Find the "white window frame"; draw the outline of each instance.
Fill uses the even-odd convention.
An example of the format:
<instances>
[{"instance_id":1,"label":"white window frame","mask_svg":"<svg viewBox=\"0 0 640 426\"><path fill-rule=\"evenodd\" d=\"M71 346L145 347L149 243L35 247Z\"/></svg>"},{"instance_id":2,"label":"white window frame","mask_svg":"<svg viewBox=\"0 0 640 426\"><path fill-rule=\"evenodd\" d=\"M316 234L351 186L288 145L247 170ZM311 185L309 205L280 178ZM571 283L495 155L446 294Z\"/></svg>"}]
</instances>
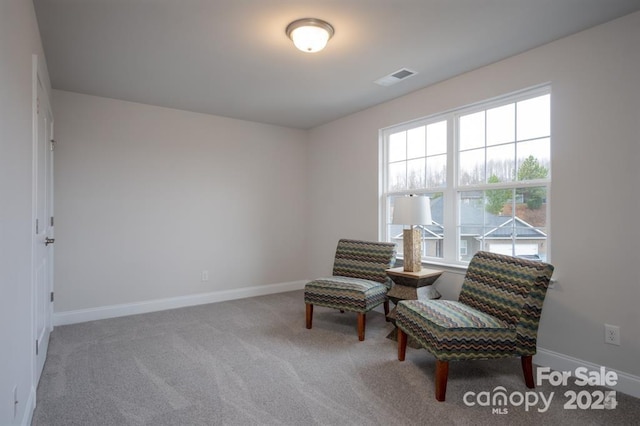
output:
<instances>
[{"instance_id":1,"label":"white window frame","mask_svg":"<svg viewBox=\"0 0 640 426\"><path fill-rule=\"evenodd\" d=\"M390 198L394 196L413 194L419 195L437 192L441 192L444 198L443 225L444 230L443 257L423 257L423 262L431 264L465 268L468 262L460 260L460 238L458 234L460 193L470 191L482 191L494 189L508 189L532 187L546 187L547 202L546 207L546 248L547 262L551 257L551 248L550 221L551 169L552 157L550 152L548 178L536 180L504 182L497 184L478 184L461 186L458 181L458 170L459 154L458 150L459 118L465 115L540 96L547 94L551 95L551 85L544 85L512 93L496 98L411 121L381 129L379 133L379 240L384 241L391 241L387 224L391 222L390 213ZM437 122L447 120L447 162L446 185L442 187L427 188L398 191L387 191L389 147L389 136L394 133ZM552 145L553 134L549 135Z\"/></svg>"}]
</instances>

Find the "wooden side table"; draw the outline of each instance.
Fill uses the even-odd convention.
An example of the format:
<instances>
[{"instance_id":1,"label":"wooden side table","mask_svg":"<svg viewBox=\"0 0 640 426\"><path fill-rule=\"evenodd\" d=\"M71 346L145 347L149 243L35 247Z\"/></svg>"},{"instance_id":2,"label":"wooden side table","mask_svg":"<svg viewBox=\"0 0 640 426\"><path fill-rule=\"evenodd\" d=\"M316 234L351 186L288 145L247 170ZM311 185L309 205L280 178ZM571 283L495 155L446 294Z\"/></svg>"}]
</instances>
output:
<instances>
[{"instance_id":1,"label":"wooden side table","mask_svg":"<svg viewBox=\"0 0 640 426\"><path fill-rule=\"evenodd\" d=\"M418 299L418 288L430 286L442 275L443 271L441 270L423 268L418 272L408 272L404 271L403 267L399 267L385 270L387 274L391 279L395 283L387 294L391 301L397 304L399 300L414 300ZM427 298L432 299L439 299L441 296L434 287L427 288Z\"/></svg>"},{"instance_id":2,"label":"wooden side table","mask_svg":"<svg viewBox=\"0 0 640 426\"><path fill-rule=\"evenodd\" d=\"M423 268L420 272L408 272L404 271L404 267L386 269L386 274L390 277L394 284L387 294L390 300L396 305L386 317L395 325L397 305L400 300L418 300L418 289L429 286L426 290L426 296L430 299L438 299L442 296L431 285L445 272L441 270ZM394 340L397 338L397 327L386 337ZM411 339L408 344L413 347L419 347L412 344Z\"/></svg>"}]
</instances>

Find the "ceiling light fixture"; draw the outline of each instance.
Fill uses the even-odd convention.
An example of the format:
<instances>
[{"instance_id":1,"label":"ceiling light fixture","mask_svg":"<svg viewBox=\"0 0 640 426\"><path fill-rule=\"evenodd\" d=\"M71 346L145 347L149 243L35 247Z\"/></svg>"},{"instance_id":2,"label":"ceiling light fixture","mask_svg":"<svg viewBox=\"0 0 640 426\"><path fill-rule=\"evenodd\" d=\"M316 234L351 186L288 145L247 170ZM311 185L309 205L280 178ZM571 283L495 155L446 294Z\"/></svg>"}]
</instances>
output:
<instances>
[{"instance_id":1,"label":"ceiling light fixture","mask_svg":"<svg viewBox=\"0 0 640 426\"><path fill-rule=\"evenodd\" d=\"M322 50L326 45L328 41L334 34L334 28L327 22L319 19L311 18L304 18L292 22L287 26L286 31L287 36L291 39L296 47L303 52L312 53Z\"/></svg>"}]
</instances>

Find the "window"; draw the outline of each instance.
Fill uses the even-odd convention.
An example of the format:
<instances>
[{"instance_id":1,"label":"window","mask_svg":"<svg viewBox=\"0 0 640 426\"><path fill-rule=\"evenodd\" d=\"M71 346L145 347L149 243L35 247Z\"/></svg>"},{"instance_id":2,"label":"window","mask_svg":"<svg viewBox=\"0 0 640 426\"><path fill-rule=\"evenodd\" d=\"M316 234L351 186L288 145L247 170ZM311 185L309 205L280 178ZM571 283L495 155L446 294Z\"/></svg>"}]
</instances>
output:
<instances>
[{"instance_id":1,"label":"window","mask_svg":"<svg viewBox=\"0 0 640 426\"><path fill-rule=\"evenodd\" d=\"M465 264L479 250L483 250L541 260L547 260L549 235L548 229L549 191L551 183L550 166L550 88L544 87L467 107L386 129L381 131L382 154L381 179L381 234L383 240L397 243L398 254L402 256L402 226L391 224L395 199L411 194L430 197L433 223L418 225L422 235L423 260L451 264Z\"/></svg>"},{"instance_id":2,"label":"window","mask_svg":"<svg viewBox=\"0 0 640 426\"><path fill-rule=\"evenodd\" d=\"M460 242L460 256L462 257L467 255L467 240L465 239L461 239Z\"/></svg>"}]
</instances>

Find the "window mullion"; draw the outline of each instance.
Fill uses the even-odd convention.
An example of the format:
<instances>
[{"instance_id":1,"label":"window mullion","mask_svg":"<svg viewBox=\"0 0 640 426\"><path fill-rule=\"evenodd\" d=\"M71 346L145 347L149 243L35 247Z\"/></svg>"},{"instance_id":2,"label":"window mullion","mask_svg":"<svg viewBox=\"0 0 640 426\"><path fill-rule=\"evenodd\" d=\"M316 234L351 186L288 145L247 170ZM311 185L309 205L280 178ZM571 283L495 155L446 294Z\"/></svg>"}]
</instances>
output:
<instances>
[{"instance_id":1,"label":"window mullion","mask_svg":"<svg viewBox=\"0 0 640 426\"><path fill-rule=\"evenodd\" d=\"M389 174L388 170L389 158L389 131L380 130L379 135L379 167L382 171L379 180L379 199L378 224L379 222L378 236L380 241L389 241L390 237L387 224L389 220L390 211L389 206Z\"/></svg>"},{"instance_id":2,"label":"window mullion","mask_svg":"<svg viewBox=\"0 0 640 426\"><path fill-rule=\"evenodd\" d=\"M456 120L454 114L449 114L447 118L447 173L446 180L447 184L443 194L444 196L444 212L443 225L444 229L443 248L443 258L449 262L457 261L458 239L458 228L459 216L457 213L457 193L456 189L457 183L457 146L456 142L457 137Z\"/></svg>"}]
</instances>

